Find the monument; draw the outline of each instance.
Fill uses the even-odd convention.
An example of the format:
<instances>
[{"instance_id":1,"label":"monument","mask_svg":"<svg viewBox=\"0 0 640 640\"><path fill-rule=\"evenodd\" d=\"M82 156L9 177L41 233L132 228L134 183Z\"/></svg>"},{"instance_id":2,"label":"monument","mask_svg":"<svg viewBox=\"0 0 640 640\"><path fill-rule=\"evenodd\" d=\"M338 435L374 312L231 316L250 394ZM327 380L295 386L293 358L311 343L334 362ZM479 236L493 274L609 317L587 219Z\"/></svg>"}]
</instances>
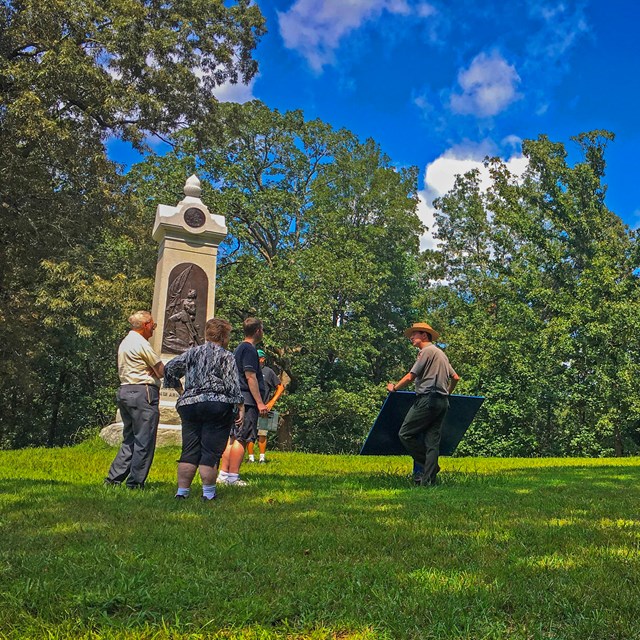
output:
<instances>
[{"instance_id":1,"label":"monument","mask_svg":"<svg viewBox=\"0 0 640 640\"><path fill-rule=\"evenodd\" d=\"M227 234L225 219L222 215L211 214L201 199L200 180L193 174L186 182L184 189L185 196L176 206L158 205L151 237L160 245L156 270L153 303L151 311L157 327L149 342L165 363L194 345L203 343L206 320L214 316L216 271L218 247ZM174 390L162 388L160 392L160 420L157 445L181 443L181 430L180 421L175 405L178 395ZM122 424L118 413L116 422L102 430L101 437L111 444L119 444L122 437Z\"/></svg>"}]
</instances>

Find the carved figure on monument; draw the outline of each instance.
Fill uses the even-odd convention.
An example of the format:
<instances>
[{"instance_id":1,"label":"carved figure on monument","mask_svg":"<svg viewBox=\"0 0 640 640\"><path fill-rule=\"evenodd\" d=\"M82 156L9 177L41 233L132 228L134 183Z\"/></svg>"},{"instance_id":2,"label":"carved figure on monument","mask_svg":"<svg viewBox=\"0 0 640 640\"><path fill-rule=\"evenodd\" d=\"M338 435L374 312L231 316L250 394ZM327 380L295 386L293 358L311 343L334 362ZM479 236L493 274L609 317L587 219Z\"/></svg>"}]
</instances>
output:
<instances>
[{"instance_id":1,"label":"carved figure on monument","mask_svg":"<svg viewBox=\"0 0 640 640\"><path fill-rule=\"evenodd\" d=\"M204 309L200 310L198 289L203 289L206 304L206 276L197 265L182 265L175 268L180 270L177 275L170 281L168 289L168 302L165 311L165 330L163 335L162 352L179 354L196 345L204 344L204 338L198 316L202 315ZM199 282L204 278L204 282Z\"/></svg>"}]
</instances>

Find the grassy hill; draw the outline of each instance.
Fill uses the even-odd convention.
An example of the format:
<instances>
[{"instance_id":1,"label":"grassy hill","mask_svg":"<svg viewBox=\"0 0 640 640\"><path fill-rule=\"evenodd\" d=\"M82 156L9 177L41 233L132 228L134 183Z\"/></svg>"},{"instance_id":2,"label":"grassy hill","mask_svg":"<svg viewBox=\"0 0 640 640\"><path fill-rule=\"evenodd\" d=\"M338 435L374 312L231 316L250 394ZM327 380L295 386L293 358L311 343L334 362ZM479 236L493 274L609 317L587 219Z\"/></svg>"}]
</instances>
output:
<instances>
[{"instance_id":1,"label":"grassy hill","mask_svg":"<svg viewBox=\"0 0 640 640\"><path fill-rule=\"evenodd\" d=\"M138 492L103 487L101 483L115 451L94 441L75 448L0 452L0 637L6 638L266 638L365 640L376 638L465 638L628 639L640 637L640 459L443 459L443 483L434 489L413 488L408 480L409 458L370 458L273 453L268 466L246 465L247 488L222 487L215 504L200 503L197 488L188 501L173 500L176 449L158 450L147 490Z\"/></svg>"}]
</instances>

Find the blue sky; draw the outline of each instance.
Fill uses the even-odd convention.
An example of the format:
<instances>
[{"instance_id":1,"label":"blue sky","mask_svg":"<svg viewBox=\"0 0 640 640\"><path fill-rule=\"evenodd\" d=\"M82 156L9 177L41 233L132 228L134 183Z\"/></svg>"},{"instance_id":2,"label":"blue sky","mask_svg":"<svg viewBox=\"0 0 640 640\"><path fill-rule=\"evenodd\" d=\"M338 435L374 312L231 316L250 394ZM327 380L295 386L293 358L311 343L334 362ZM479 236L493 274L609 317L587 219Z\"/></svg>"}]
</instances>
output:
<instances>
[{"instance_id":1,"label":"blue sky","mask_svg":"<svg viewBox=\"0 0 640 640\"><path fill-rule=\"evenodd\" d=\"M607 154L608 206L633 228L640 226L640 181L636 177L640 133L639 102L640 4L629 0L556 1L386 0L259 0L269 30L256 51L261 73L249 86L222 86L217 96L222 100L244 101L254 97L279 110L302 109L308 119L318 117L336 127L347 127L362 138L373 137L397 165L418 165L420 172L421 216L428 226L432 219L431 199L451 188L454 175L478 165L486 154L502 156L516 172L524 168L519 141L543 133L566 144L574 161L578 157L569 137L596 128L607 128L617 135ZM111 145L111 156L120 161L130 160L120 145ZM431 244L426 235L422 246Z\"/></svg>"}]
</instances>

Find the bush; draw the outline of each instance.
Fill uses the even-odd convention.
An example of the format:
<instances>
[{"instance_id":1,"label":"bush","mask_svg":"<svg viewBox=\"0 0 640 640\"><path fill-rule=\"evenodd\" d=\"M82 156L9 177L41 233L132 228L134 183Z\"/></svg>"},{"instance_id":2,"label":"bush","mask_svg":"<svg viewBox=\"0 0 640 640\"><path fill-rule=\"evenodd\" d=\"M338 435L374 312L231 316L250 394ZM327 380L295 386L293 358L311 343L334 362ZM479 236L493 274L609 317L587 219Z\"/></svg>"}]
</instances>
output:
<instances>
[{"instance_id":1,"label":"bush","mask_svg":"<svg viewBox=\"0 0 640 640\"><path fill-rule=\"evenodd\" d=\"M319 453L358 453L379 411L386 393L385 389L377 386L369 386L358 392L351 392L340 389L325 391L318 388L296 393L287 398L287 409L292 413L292 442L295 450Z\"/></svg>"}]
</instances>

